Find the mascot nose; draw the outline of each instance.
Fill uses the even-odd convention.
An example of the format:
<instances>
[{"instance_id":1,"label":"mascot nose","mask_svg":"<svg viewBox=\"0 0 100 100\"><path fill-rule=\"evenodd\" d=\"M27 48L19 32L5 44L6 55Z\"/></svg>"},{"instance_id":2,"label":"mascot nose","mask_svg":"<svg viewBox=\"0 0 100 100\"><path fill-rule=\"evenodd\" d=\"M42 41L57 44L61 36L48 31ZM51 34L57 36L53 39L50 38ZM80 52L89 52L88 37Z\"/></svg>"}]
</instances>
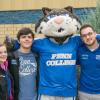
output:
<instances>
[{"instance_id":1,"label":"mascot nose","mask_svg":"<svg viewBox=\"0 0 100 100\"><path fill-rule=\"evenodd\" d=\"M61 32L65 30L63 28L59 28L58 31L59 32Z\"/></svg>"},{"instance_id":2,"label":"mascot nose","mask_svg":"<svg viewBox=\"0 0 100 100\"><path fill-rule=\"evenodd\" d=\"M56 16L56 19L55 17L54 21L56 24L61 24L64 20L65 19L61 16Z\"/></svg>"}]
</instances>

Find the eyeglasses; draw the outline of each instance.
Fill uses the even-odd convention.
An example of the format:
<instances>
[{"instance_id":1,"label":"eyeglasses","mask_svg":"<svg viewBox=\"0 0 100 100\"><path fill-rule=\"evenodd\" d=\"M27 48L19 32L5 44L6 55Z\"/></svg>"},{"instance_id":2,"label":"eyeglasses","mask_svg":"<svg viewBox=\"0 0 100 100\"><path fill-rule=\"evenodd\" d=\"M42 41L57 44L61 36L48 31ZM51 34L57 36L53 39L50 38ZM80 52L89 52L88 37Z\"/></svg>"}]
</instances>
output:
<instances>
[{"instance_id":1,"label":"eyeglasses","mask_svg":"<svg viewBox=\"0 0 100 100\"><path fill-rule=\"evenodd\" d=\"M86 34L81 34L81 38L82 36L83 38L87 36L91 36L93 33L94 32L89 32Z\"/></svg>"}]
</instances>

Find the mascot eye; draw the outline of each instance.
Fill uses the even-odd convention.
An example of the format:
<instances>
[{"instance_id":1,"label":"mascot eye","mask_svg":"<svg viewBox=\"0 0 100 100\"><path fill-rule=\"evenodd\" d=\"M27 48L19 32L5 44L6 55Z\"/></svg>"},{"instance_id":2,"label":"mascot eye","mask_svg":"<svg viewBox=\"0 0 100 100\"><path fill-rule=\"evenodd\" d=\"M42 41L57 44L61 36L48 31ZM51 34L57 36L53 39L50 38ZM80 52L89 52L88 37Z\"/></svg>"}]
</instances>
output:
<instances>
[{"instance_id":1,"label":"mascot eye","mask_svg":"<svg viewBox=\"0 0 100 100\"><path fill-rule=\"evenodd\" d=\"M63 13L59 15L63 16L67 16L65 17L69 16L67 13Z\"/></svg>"},{"instance_id":2,"label":"mascot eye","mask_svg":"<svg viewBox=\"0 0 100 100\"><path fill-rule=\"evenodd\" d=\"M67 17L70 15L66 14L62 14Z\"/></svg>"},{"instance_id":3,"label":"mascot eye","mask_svg":"<svg viewBox=\"0 0 100 100\"><path fill-rule=\"evenodd\" d=\"M70 16L67 14L65 14L65 16Z\"/></svg>"},{"instance_id":4,"label":"mascot eye","mask_svg":"<svg viewBox=\"0 0 100 100\"><path fill-rule=\"evenodd\" d=\"M46 18L51 19L51 17L49 16Z\"/></svg>"},{"instance_id":5,"label":"mascot eye","mask_svg":"<svg viewBox=\"0 0 100 100\"><path fill-rule=\"evenodd\" d=\"M46 18L50 19L56 17L58 15L50 15Z\"/></svg>"}]
</instances>

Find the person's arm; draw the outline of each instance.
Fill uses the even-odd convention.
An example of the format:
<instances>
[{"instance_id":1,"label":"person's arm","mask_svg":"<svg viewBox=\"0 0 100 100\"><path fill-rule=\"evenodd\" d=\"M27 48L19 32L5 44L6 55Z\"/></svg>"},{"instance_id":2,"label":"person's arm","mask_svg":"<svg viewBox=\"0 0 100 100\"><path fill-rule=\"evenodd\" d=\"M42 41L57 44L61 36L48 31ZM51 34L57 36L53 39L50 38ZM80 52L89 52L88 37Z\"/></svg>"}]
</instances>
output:
<instances>
[{"instance_id":1,"label":"person's arm","mask_svg":"<svg viewBox=\"0 0 100 100\"><path fill-rule=\"evenodd\" d=\"M32 52L38 53L41 52L41 48L44 44L44 38L40 39L35 39L33 42L31 50L32 48Z\"/></svg>"},{"instance_id":2,"label":"person's arm","mask_svg":"<svg viewBox=\"0 0 100 100\"><path fill-rule=\"evenodd\" d=\"M0 100L7 100L7 89L6 84L5 81L6 83L5 79L5 75L4 77L1 73L0 76Z\"/></svg>"},{"instance_id":3,"label":"person's arm","mask_svg":"<svg viewBox=\"0 0 100 100\"><path fill-rule=\"evenodd\" d=\"M19 70L18 71L19 66L19 62L18 53L16 50L15 52L11 52L11 53L8 57L8 63L9 67L8 68L11 75L14 83L13 86L14 93L13 96L14 100L18 100L19 86L19 74L18 76Z\"/></svg>"},{"instance_id":4,"label":"person's arm","mask_svg":"<svg viewBox=\"0 0 100 100\"><path fill-rule=\"evenodd\" d=\"M80 35L77 35L75 36L78 47L82 46L83 44L84 46L84 42L82 40ZM97 34L96 37L97 40L100 41L100 34Z\"/></svg>"},{"instance_id":5,"label":"person's arm","mask_svg":"<svg viewBox=\"0 0 100 100\"><path fill-rule=\"evenodd\" d=\"M8 52L11 51L9 52L14 51L15 51L20 48L20 45L17 39L16 40L12 39L11 38L6 36L5 43L7 47ZM39 36L35 37L34 41L33 39L32 47L32 51L34 52L38 51L36 49L40 46L42 46L40 40L44 38L43 34L42 36Z\"/></svg>"},{"instance_id":6,"label":"person's arm","mask_svg":"<svg viewBox=\"0 0 100 100\"><path fill-rule=\"evenodd\" d=\"M12 45L13 43L13 51L15 51L20 48L20 44L19 44L18 40L13 40Z\"/></svg>"},{"instance_id":7,"label":"person's arm","mask_svg":"<svg viewBox=\"0 0 100 100\"><path fill-rule=\"evenodd\" d=\"M77 44L79 47L83 45L84 44L80 36L81 35L77 35L75 36Z\"/></svg>"},{"instance_id":8,"label":"person's arm","mask_svg":"<svg viewBox=\"0 0 100 100\"><path fill-rule=\"evenodd\" d=\"M8 53L9 52L14 51L18 49L19 49L20 45L17 40L18 39L14 39L10 38L8 35L5 37L5 41L4 41L6 45Z\"/></svg>"},{"instance_id":9,"label":"person's arm","mask_svg":"<svg viewBox=\"0 0 100 100\"><path fill-rule=\"evenodd\" d=\"M96 34L96 37L99 42L100 40L100 34Z\"/></svg>"}]
</instances>

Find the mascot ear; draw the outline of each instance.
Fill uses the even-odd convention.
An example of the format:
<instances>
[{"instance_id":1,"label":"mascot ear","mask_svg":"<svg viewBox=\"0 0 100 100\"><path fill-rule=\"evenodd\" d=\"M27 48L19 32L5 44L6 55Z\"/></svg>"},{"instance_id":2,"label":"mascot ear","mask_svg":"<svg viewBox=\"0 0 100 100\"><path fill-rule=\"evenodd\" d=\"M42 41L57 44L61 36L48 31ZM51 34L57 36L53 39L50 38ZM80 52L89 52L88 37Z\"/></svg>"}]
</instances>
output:
<instances>
[{"instance_id":1,"label":"mascot ear","mask_svg":"<svg viewBox=\"0 0 100 100\"><path fill-rule=\"evenodd\" d=\"M41 30L37 31L44 17L42 18L38 19L40 20L35 24L35 32L37 32L41 33Z\"/></svg>"},{"instance_id":2,"label":"mascot ear","mask_svg":"<svg viewBox=\"0 0 100 100\"><path fill-rule=\"evenodd\" d=\"M50 8L44 7L42 9L44 15L48 15L48 13L52 10Z\"/></svg>"},{"instance_id":3,"label":"mascot ear","mask_svg":"<svg viewBox=\"0 0 100 100\"><path fill-rule=\"evenodd\" d=\"M68 6L64 8L66 10L72 13L73 13L73 7L72 6Z\"/></svg>"}]
</instances>

